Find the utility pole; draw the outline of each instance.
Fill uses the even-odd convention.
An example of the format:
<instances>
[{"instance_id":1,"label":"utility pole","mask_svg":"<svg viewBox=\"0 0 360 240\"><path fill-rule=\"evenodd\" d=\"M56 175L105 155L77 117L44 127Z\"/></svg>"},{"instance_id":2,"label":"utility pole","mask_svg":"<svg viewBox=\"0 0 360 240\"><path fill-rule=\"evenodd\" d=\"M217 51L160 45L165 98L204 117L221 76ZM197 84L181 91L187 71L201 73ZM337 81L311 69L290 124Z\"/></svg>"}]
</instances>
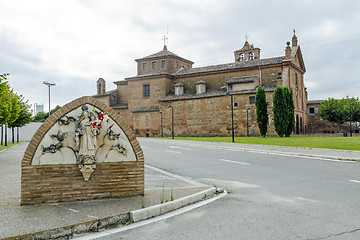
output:
<instances>
[{"instance_id":1,"label":"utility pole","mask_svg":"<svg viewBox=\"0 0 360 240\"><path fill-rule=\"evenodd\" d=\"M49 96L49 118L50 116L50 110L51 112L50 108L51 110L50 105L50 88L56 85L54 84L56 83L52 83L45 81L44 80L43 84L48 86L49 92L48 90Z\"/></svg>"}]
</instances>

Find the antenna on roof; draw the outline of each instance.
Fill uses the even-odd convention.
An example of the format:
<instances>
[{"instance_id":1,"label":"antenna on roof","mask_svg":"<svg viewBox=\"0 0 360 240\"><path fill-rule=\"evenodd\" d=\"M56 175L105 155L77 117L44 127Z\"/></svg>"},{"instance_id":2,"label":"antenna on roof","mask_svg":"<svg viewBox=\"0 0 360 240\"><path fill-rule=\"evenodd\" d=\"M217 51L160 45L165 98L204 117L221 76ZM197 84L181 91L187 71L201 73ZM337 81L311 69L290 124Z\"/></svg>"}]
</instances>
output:
<instances>
[{"instance_id":1,"label":"antenna on roof","mask_svg":"<svg viewBox=\"0 0 360 240\"><path fill-rule=\"evenodd\" d=\"M249 36L246 34L245 35L246 43L248 40Z\"/></svg>"}]
</instances>

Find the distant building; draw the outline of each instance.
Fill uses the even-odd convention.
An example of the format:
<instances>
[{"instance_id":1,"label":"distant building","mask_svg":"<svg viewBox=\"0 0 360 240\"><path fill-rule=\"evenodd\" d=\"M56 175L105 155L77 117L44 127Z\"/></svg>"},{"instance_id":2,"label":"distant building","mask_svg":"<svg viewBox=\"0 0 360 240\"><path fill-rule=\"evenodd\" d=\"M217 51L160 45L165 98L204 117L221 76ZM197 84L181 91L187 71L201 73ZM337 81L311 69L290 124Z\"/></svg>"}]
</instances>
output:
<instances>
[{"instance_id":1,"label":"distant building","mask_svg":"<svg viewBox=\"0 0 360 240\"><path fill-rule=\"evenodd\" d=\"M345 133L349 133L350 131L350 122L346 122L338 126L337 123L333 123L323 119L320 117L319 112L320 107L324 100L311 100L307 102L307 109L308 113L307 118L307 129L306 133L309 134L314 134ZM352 125L352 132L355 133L359 133L359 123L357 122L353 122Z\"/></svg>"},{"instance_id":2,"label":"distant building","mask_svg":"<svg viewBox=\"0 0 360 240\"><path fill-rule=\"evenodd\" d=\"M258 87L263 86L266 92L266 96L269 108L268 112L271 120L273 116L272 109L272 99L276 86L287 86L293 90L295 110L295 123L294 134L300 134L305 133L306 125L306 110L307 94L304 82L305 65L295 33L292 38L292 45L288 42L283 56L261 59L259 48L254 48L247 40L241 49L234 51L234 62L223 64L193 68L194 62L181 57L169 51L165 44L162 51L136 60L137 66L137 75L114 82L117 88L106 93L105 80L101 78L97 81L97 93L95 97L109 105L121 115L138 136L159 136L161 131L161 122L163 122L164 135L171 135L172 120L171 105L174 112L174 134L180 136L229 136L231 132L231 109L230 96L224 95L227 91L233 95L234 123L235 135L245 136L248 128L251 136L260 135L256 121L255 96ZM269 135L276 135L273 122L269 120Z\"/></svg>"},{"instance_id":3,"label":"distant building","mask_svg":"<svg viewBox=\"0 0 360 240\"><path fill-rule=\"evenodd\" d=\"M34 115L38 114L40 112L44 112L44 105L40 105L35 103L34 106Z\"/></svg>"}]
</instances>

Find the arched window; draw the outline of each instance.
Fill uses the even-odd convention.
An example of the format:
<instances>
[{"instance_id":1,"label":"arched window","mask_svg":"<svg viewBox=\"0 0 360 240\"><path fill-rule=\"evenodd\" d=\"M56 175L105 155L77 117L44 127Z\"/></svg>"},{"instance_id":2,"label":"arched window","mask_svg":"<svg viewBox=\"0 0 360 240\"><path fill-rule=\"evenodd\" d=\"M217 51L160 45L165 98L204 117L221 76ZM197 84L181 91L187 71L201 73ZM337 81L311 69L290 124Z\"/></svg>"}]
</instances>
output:
<instances>
[{"instance_id":1,"label":"arched window","mask_svg":"<svg viewBox=\"0 0 360 240\"><path fill-rule=\"evenodd\" d=\"M253 52L250 52L249 55L249 60L251 60L251 61L255 59L255 56Z\"/></svg>"},{"instance_id":2,"label":"arched window","mask_svg":"<svg viewBox=\"0 0 360 240\"><path fill-rule=\"evenodd\" d=\"M240 54L239 59L239 61L243 61L244 59L244 54L242 54L244 53Z\"/></svg>"}]
</instances>

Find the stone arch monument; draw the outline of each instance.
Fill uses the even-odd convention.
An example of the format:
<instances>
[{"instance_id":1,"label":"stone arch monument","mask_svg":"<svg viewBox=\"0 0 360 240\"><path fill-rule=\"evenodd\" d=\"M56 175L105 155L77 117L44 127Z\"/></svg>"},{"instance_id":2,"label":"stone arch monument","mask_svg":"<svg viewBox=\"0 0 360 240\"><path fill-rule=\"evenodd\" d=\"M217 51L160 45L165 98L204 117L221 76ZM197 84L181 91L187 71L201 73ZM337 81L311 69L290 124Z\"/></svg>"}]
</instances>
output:
<instances>
[{"instance_id":1,"label":"stone arch monument","mask_svg":"<svg viewBox=\"0 0 360 240\"><path fill-rule=\"evenodd\" d=\"M94 98L88 96L79 98L67 104L49 117L40 127L34 135L25 152L22 162L21 191L21 204L50 203L68 201L87 200L103 198L113 198L140 195L144 195L144 156L135 135L119 114L107 105Z\"/></svg>"}]
</instances>

